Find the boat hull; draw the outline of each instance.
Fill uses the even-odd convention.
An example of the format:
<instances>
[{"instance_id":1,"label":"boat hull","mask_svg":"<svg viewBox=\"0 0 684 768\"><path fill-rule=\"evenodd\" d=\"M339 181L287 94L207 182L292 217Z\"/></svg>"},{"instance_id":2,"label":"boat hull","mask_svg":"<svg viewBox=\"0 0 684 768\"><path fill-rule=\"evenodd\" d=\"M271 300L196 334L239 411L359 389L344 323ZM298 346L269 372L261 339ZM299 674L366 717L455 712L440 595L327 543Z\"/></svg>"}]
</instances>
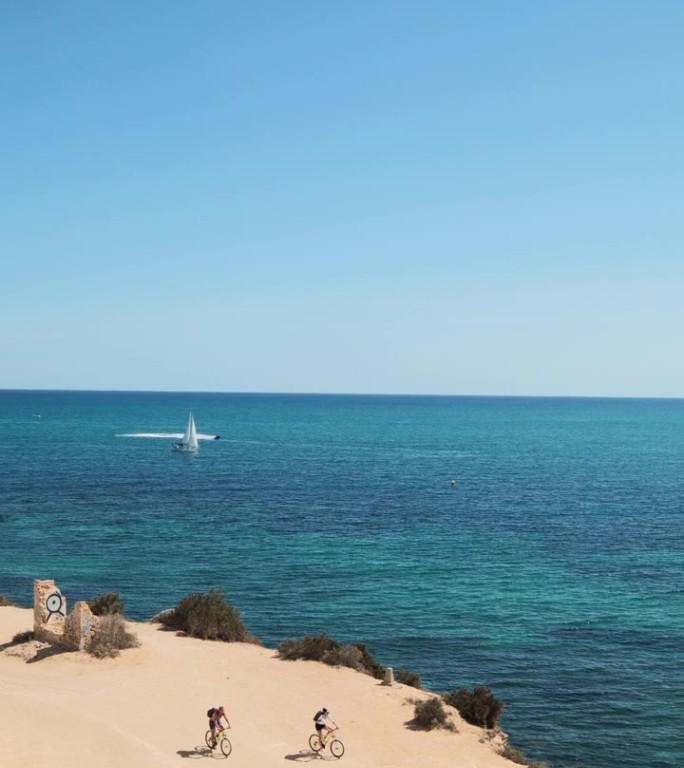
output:
<instances>
[{"instance_id":1,"label":"boat hull","mask_svg":"<svg viewBox=\"0 0 684 768\"><path fill-rule=\"evenodd\" d=\"M196 453L198 449L194 447L181 443L172 445L172 450L177 452L186 453Z\"/></svg>"}]
</instances>

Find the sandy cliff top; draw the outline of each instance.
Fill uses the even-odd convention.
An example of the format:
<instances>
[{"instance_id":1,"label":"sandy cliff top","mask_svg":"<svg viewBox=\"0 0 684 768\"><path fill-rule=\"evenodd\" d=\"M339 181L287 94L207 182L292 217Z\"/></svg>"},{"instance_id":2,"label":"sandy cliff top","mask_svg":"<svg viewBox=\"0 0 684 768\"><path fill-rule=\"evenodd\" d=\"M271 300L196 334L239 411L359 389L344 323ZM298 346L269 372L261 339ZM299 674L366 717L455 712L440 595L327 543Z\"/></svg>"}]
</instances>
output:
<instances>
[{"instance_id":1,"label":"sandy cliff top","mask_svg":"<svg viewBox=\"0 0 684 768\"><path fill-rule=\"evenodd\" d=\"M338 764L353 768L513 768L514 764L495 753L490 744L482 741L482 731L463 722L450 707L458 732L411 730L413 707L406 699L430 695L405 686L385 687L375 679L346 668L332 668L316 662L288 662L277 659L275 651L251 645L218 643L177 636L151 624L130 624L143 645L114 659L98 660L84 653L56 653L33 642L24 646L5 647L16 633L32 629L32 610L0 607L0 728L0 764L5 768L104 768L188 765L184 760L215 761L244 768L267 768L297 764ZM346 751L341 761L313 756L307 744L314 712L325 705L339 726ZM232 724L229 734L234 750L227 759L209 753L204 744L207 708L223 704Z\"/></svg>"}]
</instances>

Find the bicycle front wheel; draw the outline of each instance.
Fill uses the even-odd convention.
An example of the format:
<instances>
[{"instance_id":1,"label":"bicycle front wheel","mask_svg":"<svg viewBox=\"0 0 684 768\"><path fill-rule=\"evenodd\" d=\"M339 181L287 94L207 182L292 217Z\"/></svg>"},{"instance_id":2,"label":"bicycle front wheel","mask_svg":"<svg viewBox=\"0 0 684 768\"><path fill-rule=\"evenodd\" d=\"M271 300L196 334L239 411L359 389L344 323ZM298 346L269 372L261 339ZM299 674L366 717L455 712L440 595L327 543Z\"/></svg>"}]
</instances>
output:
<instances>
[{"instance_id":1,"label":"bicycle front wheel","mask_svg":"<svg viewBox=\"0 0 684 768\"><path fill-rule=\"evenodd\" d=\"M316 752L320 751L321 747L321 743L318 734L314 732L309 738L309 745L312 751Z\"/></svg>"},{"instance_id":2,"label":"bicycle front wheel","mask_svg":"<svg viewBox=\"0 0 684 768\"><path fill-rule=\"evenodd\" d=\"M336 758L341 758L344 753L344 746L342 742L338 739L334 739L330 744L330 751L332 755Z\"/></svg>"},{"instance_id":3,"label":"bicycle front wheel","mask_svg":"<svg viewBox=\"0 0 684 768\"><path fill-rule=\"evenodd\" d=\"M223 737L220 742L220 747L221 751L225 757L229 756L232 750L232 745L227 737Z\"/></svg>"}]
</instances>

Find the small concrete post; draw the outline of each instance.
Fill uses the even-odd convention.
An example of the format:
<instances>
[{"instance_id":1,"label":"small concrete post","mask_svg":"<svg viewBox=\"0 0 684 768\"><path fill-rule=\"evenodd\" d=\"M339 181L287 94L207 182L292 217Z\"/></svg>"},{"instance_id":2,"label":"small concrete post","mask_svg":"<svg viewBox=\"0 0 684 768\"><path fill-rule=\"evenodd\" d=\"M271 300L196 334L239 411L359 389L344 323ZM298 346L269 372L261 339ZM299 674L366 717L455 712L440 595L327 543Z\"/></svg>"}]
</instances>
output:
<instances>
[{"instance_id":1,"label":"small concrete post","mask_svg":"<svg viewBox=\"0 0 684 768\"><path fill-rule=\"evenodd\" d=\"M390 686L394 685L394 678L393 669L391 666L386 668L385 673L383 684L384 685Z\"/></svg>"}]
</instances>

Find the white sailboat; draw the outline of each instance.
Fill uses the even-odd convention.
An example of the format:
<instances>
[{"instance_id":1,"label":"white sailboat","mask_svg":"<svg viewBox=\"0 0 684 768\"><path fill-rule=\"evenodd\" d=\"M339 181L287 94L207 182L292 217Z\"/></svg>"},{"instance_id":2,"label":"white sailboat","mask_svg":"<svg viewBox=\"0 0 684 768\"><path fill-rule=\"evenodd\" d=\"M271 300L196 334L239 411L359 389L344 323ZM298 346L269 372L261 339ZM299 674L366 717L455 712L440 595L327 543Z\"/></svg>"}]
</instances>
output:
<instances>
[{"instance_id":1,"label":"white sailboat","mask_svg":"<svg viewBox=\"0 0 684 768\"><path fill-rule=\"evenodd\" d=\"M175 451L190 453L194 453L198 451L198 441L194 419L192 413L190 413L186 430L179 443L172 444L172 449Z\"/></svg>"}]
</instances>

